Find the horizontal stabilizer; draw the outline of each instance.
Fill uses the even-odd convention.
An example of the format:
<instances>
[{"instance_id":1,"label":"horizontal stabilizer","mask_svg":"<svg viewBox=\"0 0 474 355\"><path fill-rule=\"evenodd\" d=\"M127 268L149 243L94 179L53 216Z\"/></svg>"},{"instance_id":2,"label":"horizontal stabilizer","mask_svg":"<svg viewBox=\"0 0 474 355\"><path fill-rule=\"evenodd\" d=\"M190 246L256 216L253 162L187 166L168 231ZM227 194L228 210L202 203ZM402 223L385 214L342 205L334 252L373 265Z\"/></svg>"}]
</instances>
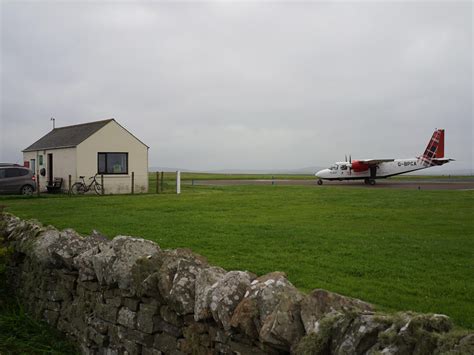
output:
<instances>
[{"instance_id":1,"label":"horizontal stabilizer","mask_svg":"<svg viewBox=\"0 0 474 355\"><path fill-rule=\"evenodd\" d=\"M436 158L432 159L432 164L435 165L442 165L447 163L451 161L455 161L455 159L445 158Z\"/></svg>"}]
</instances>

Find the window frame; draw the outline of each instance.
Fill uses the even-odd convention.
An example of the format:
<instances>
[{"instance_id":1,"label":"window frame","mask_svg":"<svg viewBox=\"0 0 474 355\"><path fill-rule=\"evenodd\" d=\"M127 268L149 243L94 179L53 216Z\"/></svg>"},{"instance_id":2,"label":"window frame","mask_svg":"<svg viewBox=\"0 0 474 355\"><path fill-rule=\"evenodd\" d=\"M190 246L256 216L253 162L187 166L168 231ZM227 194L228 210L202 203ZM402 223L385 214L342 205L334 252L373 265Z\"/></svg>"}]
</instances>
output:
<instances>
[{"instance_id":1,"label":"window frame","mask_svg":"<svg viewBox=\"0 0 474 355\"><path fill-rule=\"evenodd\" d=\"M129 153L127 152L97 152L97 174L100 175L128 175L129 173ZM116 173L111 172L107 172L107 155L109 154L124 154L126 157L126 172ZM99 165L99 158L100 154L104 154L105 156L105 168L106 172L102 173L100 172Z\"/></svg>"}]
</instances>

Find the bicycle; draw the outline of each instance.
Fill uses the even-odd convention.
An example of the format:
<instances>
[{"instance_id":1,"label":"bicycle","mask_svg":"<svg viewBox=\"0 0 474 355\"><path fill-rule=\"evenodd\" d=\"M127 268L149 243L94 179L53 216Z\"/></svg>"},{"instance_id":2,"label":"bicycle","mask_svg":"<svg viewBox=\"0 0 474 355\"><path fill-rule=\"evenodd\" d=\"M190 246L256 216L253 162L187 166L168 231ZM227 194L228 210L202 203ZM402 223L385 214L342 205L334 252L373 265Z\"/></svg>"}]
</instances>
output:
<instances>
[{"instance_id":1,"label":"bicycle","mask_svg":"<svg viewBox=\"0 0 474 355\"><path fill-rule=\"evenodd\" d=\"M86 177L82 176L79 177L82 181L74 183L71 188L71 193L76 195L79 194L83 194L93 189L97 193L95 194L101 195L102 193L102 185L95 178L99 175L97 174L89 178L90 181L92 179L91 184L87 185L84 179Z\"/></svg>"}]
</instances>

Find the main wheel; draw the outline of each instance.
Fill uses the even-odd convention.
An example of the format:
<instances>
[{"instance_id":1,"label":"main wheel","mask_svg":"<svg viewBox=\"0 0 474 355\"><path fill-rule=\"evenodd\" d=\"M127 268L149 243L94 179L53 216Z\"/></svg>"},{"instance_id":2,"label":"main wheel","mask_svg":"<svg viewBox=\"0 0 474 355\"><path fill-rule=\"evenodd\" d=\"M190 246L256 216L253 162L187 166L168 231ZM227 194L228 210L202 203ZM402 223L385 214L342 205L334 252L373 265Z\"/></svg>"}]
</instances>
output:
<instances>
[{"instance_id":1,"label":"main wheel","mask_svg":"<svg viewBox=\"0 0 474 355\"><path fill-rule=\"evenodd\" d=\"M364 181L365 184L369 184L370 180L371 179L365 178Z\"/></svg>"},{"instance_id":2,"label":"main wheel","mask_svg":"<svg viewBox=\"0 0 474 355\"><path fill-rule=\"evenodd\" d=\"M102 185L97 183L94 185L94 189L97 195L101 195L102 193Z\"/></svg>"},{"instance_id":3,"label":"main wheel","mask_svg":"<svg viewBox=\"0 0 474 355\"><path fill-rule=\"evenodd\" d=\"M320 178L317 182L318 185L322 185L323 183L323 182Z\"/></svg>"},{"instance_id":4,"label":"main wheel","mask_svg":"<svg viewBox=\"0 0 474 355\"><path fill-rule=\"evenodd\" d=\"M25 185L20 189L20 193L25 196L31 196L33 194L34 190L32 186L30 185Z\"/></svg>"},{"instance_id":5,"label":"main wheel","mask_svg":"<svg viewBox=\"0 0 474 355\"><path fill-rule=\"evenodd\" d=\"M86 189L85 190L85 185L82 183L78 182L74 184L73 184L71 188L71 193L76 195L79 194L84 194Z\"/></svg>"},{"instance_id":6,"label":"main wheel","mask_svg":"<svg viewBox=\"0 0 474 355\"><path fill-rule=\"evenodd\" d=\"M369 182L370 185L375 185L376 183L377 182L373 179L370 179Z\"/></svg>"}]
</instances>

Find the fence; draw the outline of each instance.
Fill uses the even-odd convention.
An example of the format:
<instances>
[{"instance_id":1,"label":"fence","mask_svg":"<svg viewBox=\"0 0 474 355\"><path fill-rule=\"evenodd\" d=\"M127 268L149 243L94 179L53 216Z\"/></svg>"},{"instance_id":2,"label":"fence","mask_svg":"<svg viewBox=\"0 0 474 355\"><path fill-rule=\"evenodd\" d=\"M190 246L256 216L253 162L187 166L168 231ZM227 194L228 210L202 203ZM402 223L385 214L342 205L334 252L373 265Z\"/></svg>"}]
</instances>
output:
<instances>
[{"instance_id":1,"label":"fence","mask_svg":"<svg viewBox=\"0 0 474 355\"><path fill-rule=\"evenodd\" d=\"M181 192L181 185L180 172L152 172L144 174L138 174L134 172L130 172L130 174L124 175L96 175L93 177L84 177L84 180L79 176L74 176L70 174L66 177L56 178L57 185L52 181L48 182L44 176L38 176L36 180L37 184L37 195L39 196L47 191L50 193L66 193L70 195L74 195L73 186L80 183L80 193L115 194L128 194L147 193L172 194ZM95 181L91 179L95 177ZM98 187L94 187L97 183Z\"/></svg>"}]
</instances>

